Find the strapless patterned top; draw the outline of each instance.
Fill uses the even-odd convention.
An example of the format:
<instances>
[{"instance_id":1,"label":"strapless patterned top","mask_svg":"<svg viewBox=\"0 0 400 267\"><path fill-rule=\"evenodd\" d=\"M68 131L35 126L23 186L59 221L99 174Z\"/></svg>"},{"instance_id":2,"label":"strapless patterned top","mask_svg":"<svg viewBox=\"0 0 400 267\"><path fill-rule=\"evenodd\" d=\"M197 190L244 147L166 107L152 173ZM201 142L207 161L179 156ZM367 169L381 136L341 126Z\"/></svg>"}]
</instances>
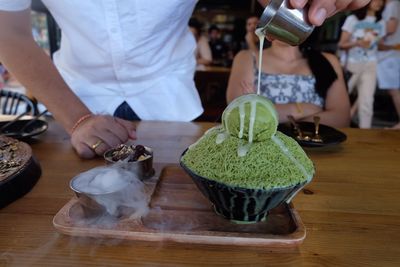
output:
<instances>
[{"instance_id":1,"label":"strapless patterned top","mask_svg":"<svg viewBox=\"0 0 400 267\"><path fill-rule=\"evenodd\" d=\"M325 100L316 92L315 87L316 81L314 75L282 74L270 74L262 72L261 77L260 94L266 97L276 104L299 103L310 103L318 106L323 107ZM254 72L255 80L255 88L257 88L258 78L258 71L256 68Z\"/></svg>"}]
</instances>

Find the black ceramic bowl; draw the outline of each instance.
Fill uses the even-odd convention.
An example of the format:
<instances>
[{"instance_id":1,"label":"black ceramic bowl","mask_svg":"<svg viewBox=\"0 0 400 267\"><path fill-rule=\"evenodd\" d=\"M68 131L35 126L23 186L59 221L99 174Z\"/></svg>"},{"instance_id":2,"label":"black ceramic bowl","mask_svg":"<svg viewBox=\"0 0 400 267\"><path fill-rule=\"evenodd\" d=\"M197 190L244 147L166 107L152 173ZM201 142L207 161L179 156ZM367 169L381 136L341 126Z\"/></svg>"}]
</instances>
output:
<instances>
[{"instance_id":1,"label":"black ceramic bowl","mask_svg":"<svg viewBox=\"0 0 400 267\"><path fill-rule=\"evenodd\" d=\"M197 174L191 170L180 160L180 164L185 171L189 174L198 188L212 203L216 212L226 218L239 223L253 223L265 220L270 210L278 206L285 201L289 202L292 198L307 182L305 182L292 186L267 190L259 189L250 189L226 185L226 184L208 179Z\"/></svg>"}]
</instances>

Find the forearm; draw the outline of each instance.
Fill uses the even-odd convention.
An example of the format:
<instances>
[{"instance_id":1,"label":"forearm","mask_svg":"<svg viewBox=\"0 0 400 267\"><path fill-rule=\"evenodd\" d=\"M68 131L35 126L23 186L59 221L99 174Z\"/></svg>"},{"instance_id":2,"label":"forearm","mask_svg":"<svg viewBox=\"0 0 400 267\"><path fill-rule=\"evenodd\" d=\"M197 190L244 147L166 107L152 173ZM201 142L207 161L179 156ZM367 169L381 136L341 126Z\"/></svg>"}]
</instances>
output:
<instances>
[{"instance_id":1,"label":"forearm","mask_svg":"<svg viewBox=\"0 0 400 267\"><path fill-rule=\"evenodd\" d=\"M397 48L393 45L386 45L382 43L380 43L378 47L380 51L384 51L393 50Z\"/></svg>"},{"instance_id":2,"label":"forearm","mask_svg":"<svg viewBox=\"0 0 400 267\"><path fill-rule=\"evenodd\" d=\"M329 126L341 128L350 126L350 112L349 114L345 113L341 113L337 111L329 110L324 110L322 111L314 114L310 116L305 117L301 120L304 121L313 122L314 116L319 116L321 119L321 123Z\"/></svg>"},{"instance_id":3,"label":"forearm","mask_svg":"<svg viewBox=\"0 0 400 267\"><path fill-rule=\"evenodd\" d=\"M347 40L349 41L343 41L339 42L338 47L339 45L339 48L346 50L350 49L357 46L357 42L355 41Z\"/></svg>"},{"instance_id":4,"label":"forearm","mask_svg":"<svg viewBox=\"0 0 400 267\"><path fill-rule=\"evenodd\" d=\"M206 65L206 66L210 65L212 61L208 59L202 58L198 58L197 60L197 64Z\"/></svg>"},{"instance_id":5,"label":"forearm","mask_svg":"<svg viewBox=\"0 0 400 267\"><path fill-rule=\"evenodd\" d=\"M302 120L307 117L314 115L321 111L321 108L318 107L314 105L305 103L288 103L286 104L275 104L275 107L278 113L279 117L279 122L282 123L288 122L288 116L292 116L297 120Z\"/></svg>"},{"instance_id":6,"label":"forearm","mask_svg":"<svg viewBox=\"0 0 400 267\"><path fill-rule=\"evenodd\" d=\"M340 110L323 110L312 104L302 103L290 103L286 104L275 104L279 117L279 122L284 123L289 121L287 117L290 115L294 117L298 121L304 121L313 122L314 116L319 116L321 119L321 123L335 127L348 127L350 124L350 113L345 111L341 112Z\"/></svg>"},{"instance_id":7,"label":"forearm","mask_svg":"<svg viewBox=\"0 0 400 267\"><path fill-rule=\"evenodd\" d=\"M62 78L50 59L34 42L32 38L24 37L16 37L0 41L0 60L5 64L7 68L37 99L45 104L48 109L63 126L66 130L70 130L78 119L83 115L89 113L89 111L78 98L69 88Z\"/></svg>"},{"instance_id":8,"label":"forearm","mask_svg":"<svg viewBox=\"0 0 400 267\"><path fill-rule=\"evenodd\" d=\"M278 112L279 123L284 123L289 121L288 118L289 115L294 117L297 121L299 118L299 116L300 112L296 111L295 104L293 103L289 103L287 104L275 104L276 111Z\"/></svg>"}]
</instances>

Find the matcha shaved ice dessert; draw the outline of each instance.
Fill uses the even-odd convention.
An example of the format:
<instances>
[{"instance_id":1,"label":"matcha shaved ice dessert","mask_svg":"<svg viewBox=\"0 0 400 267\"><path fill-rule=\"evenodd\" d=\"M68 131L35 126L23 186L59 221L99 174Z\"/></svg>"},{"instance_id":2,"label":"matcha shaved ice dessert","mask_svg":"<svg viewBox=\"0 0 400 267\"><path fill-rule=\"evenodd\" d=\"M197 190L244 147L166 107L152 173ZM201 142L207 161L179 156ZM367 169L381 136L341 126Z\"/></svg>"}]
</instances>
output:
<instances>
[{"instance_id":1,"label":"matcha shaved ice dessert","mask_svg":"<svg viewBox=\"0 0 400 267\"><path fill-rule=\"evenodd\" d=\"M265 190L285 188L309 182L314 174L314 167L312 162L295 140L277 131L278 117L273 105L267 98L253 94L238 97L227 107L223 114L222 125L210 129L194 144L190 146L180 160L183 164L197 175L230 186L248 189L260 189Z\"/></svg>"}]
</instances>

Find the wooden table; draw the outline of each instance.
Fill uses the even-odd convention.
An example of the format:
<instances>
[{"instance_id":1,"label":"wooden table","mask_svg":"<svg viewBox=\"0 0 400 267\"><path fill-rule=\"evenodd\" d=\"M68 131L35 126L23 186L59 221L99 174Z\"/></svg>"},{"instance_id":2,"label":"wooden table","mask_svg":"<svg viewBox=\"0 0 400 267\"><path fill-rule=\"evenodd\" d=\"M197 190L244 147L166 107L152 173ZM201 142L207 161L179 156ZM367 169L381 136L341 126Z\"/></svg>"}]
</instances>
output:
<instances>
[{"instance_id":1,"label":"wooden table","mask_svg":"<svg viewBox=\"0 0 400 267\"><path fill-rule=\"evenodd\" d=\"M183 244L76 238L60 234L55 230L52 224L53 217L73 195L68 186L69 180L78 173L103 163L102 159L92 160L81 160L74 153L69 143L69 138L56 123L51 123L51 127L32 147L41 164L43 171L42 177L30 193L0 211L0 266L24 266L31 265L54 266L77 266L88 265L103 266L140 265L153 266L166 265L173 266L196 265L237 265L254 266L258 265L301 266L400 266L400 163L400 131L344 129L349 139L339 147L321 150L306 150L314 162L317 170L315 178L305 191L296 196L294 204L307 229L307 236L303 244L294 249L246 248L247 247L193 245ZM212 125L208 123L181 123L141 122L138 126L138 143L153 147L156 154L156 161L176 164L182 151Z\"/></svg>"}]
</instances>

